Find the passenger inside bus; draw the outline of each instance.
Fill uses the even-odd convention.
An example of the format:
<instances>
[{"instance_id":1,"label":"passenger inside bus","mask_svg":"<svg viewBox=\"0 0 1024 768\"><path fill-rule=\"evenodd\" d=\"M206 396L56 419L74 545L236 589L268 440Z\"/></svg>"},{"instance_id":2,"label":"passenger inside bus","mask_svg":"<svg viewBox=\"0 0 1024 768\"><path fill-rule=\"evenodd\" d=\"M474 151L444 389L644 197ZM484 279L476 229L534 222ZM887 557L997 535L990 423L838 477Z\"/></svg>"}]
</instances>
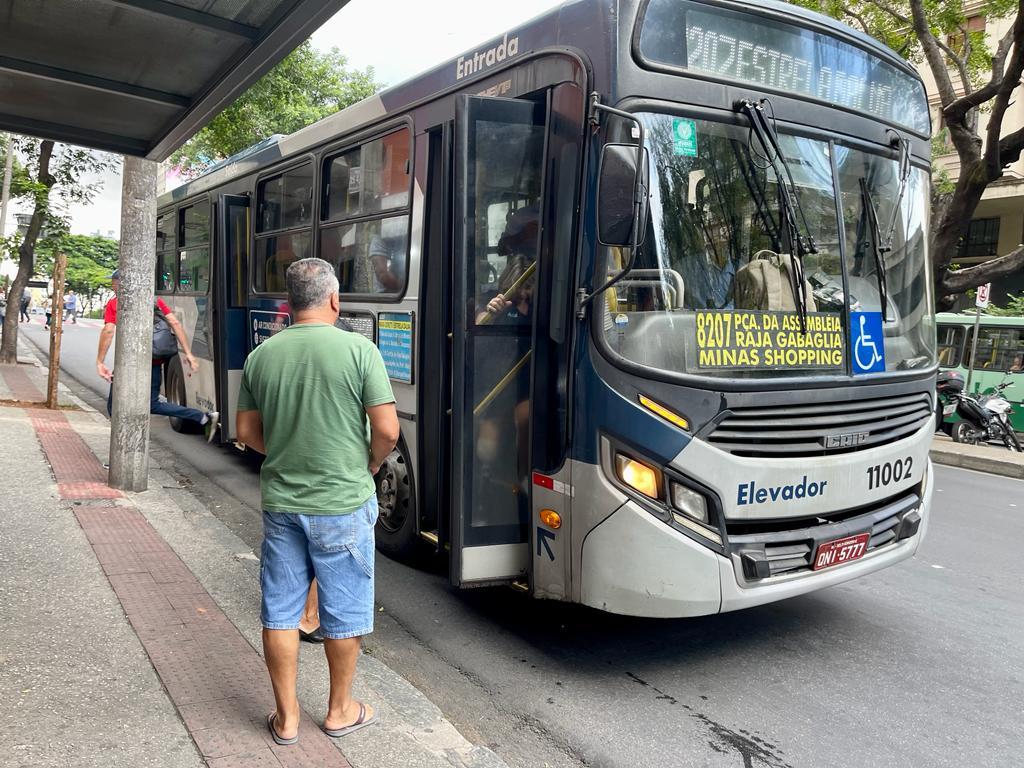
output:
<instances>
[{"instance_id":1,"label":"passenger inside bus","mask_svg":"<svg viewBox=\"0 0 1024 768\"><path fill-rule=\"evenodd\" d=\"M293 249L292 235L281 235L275 238L276 247L272 256L267 259L265 266L265 275L264 290L271 293L282 292L286 291L285 273L289 265L300 258Z\"/></svg>"}]
</instances>

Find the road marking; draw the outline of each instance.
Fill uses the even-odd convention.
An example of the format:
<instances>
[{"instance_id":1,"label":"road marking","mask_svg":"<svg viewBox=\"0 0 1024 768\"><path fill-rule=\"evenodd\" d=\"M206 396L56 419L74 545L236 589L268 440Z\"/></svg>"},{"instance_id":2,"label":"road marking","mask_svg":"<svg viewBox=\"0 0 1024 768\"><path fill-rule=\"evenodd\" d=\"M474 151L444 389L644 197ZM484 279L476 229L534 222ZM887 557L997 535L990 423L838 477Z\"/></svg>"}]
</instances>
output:
<instances>
[{"instance_id":1,"label":"road marking","mask_svg":"<svg viewBox=\"0 0 1024 768\"><path fill-rule=\"evenodd\" d=\"M938 569L942 570L945 569L944 566L939 565L935 564L933 564L930 566L934 569Z\"/></svg>"}]
</instances>

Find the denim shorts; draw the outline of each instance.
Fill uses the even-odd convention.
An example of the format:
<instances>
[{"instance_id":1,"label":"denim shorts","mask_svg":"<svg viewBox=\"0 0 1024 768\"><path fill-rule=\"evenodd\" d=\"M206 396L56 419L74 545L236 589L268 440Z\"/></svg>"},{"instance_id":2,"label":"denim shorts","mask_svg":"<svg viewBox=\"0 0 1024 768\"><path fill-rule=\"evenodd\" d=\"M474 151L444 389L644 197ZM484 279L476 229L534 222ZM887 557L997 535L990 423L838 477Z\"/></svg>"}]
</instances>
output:
<instances>
[{"instance_id":1,"label":"denim shorts","mask_svg":"<svg viewBox=\"0 0 1024 768\"><path fill-rule=\"evenodd\" d=\"M298 628L311 580L317 578L321 633L327 638L338 640L372 633L374 612L374 526L379 512L375 495L352 513L333 515L315 515L263 512L264 538L261 553L262 625L268 629L292 630Z\"/></svg>"}]
</instances>

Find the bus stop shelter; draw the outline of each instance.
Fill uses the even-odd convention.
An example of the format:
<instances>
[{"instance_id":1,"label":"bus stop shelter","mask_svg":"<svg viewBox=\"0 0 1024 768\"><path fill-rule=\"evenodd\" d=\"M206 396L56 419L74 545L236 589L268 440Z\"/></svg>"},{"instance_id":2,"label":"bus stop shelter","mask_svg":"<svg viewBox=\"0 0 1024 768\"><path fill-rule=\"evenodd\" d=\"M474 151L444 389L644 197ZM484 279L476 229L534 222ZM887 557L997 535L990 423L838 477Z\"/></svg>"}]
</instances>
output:
<instances>
[{"instance_id":1,"label":"bus stop shelter","mask_svg":"<svg viewBox=\"0 0 1024 768\"><path fill-rule=\"evenodd\" d=\"M148 471L148 419L155 228L155 161L162 161L339 10L349 0L0 0L0 129L125 155L122 213L121 274L115 366L114 414L111 426L111 484L130 490L144 490Z\"/></svg>"}]
</instances>

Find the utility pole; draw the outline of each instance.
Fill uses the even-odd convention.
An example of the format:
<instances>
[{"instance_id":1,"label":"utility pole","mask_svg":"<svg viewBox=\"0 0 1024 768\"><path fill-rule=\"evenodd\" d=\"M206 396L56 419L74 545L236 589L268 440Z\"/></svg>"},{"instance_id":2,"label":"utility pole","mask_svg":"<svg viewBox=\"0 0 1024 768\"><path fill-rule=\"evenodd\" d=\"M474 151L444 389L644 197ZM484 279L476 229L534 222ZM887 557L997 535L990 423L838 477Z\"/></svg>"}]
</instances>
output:
<instances>
[{"instance_id":1,"label":"utility pole","mask_svg":"<svg viewBox=\"0 0 1024 768\"><path fill-rule=\"evenodd\" d=\"M53 273L53 283L50 331L49 362L47 394L46 406L50 409L58 409L58 397L57 393L60 361L60 353L64 312L64 290L67 259L65 253L59 252L56 257Z\"/></svg>"},{"instance_id":2,"label":"utility pole","mask_svg":"<svg viewBox=\"0 0 1024 768\"><path fill-rule=\"evenodd\" d=\"M154 292L156 224L156 163L145 159L125 156L123 171L120 255L119 262L120 285L117 300L117 314L108 482L114 488L140 492L147 489Z\"/></svg>"}]
</instances>

